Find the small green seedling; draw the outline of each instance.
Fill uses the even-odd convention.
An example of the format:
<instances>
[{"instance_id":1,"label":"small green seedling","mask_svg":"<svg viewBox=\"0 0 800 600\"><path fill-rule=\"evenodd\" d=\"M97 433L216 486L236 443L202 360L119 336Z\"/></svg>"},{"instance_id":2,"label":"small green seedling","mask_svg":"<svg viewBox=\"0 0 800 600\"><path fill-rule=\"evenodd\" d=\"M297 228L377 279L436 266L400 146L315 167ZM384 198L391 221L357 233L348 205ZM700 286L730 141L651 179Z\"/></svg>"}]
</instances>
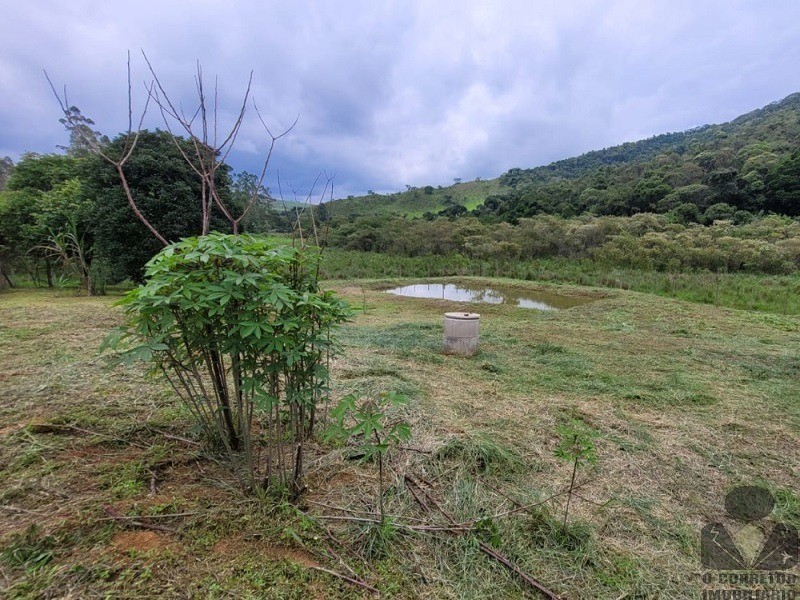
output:
<instances>
[{"instance_id":1,"label":"small green seedling","mask_svg":"<svg viewBox=\"0 0 800 600\"><path fill-rule=\"evenodd\" d=\"M570 483L567 494L568 496L564 516L563 524L566 528L569 508L574 489L577 470L580 464L595 464L597 459L595 446L593 440L598 434L577 421L572 421L571 423L559 425L556 430L561 439L555 450L555 456L572 462L573 466Z\"/></svg>"},{"instance_id":2,"label":"small green seedling","mask_svg":"<svg viewBox=\"0 0 800 600\"><path fill-rule=\"evenodd\" d=\"M407 404L408 400L405 396L392 392L383 392L374 398L359 398L352 394L345 397L330 411L335 423L330 425L325 434L326 440L344 442L351 438L359 439L363 462L377 460L379 468L379 488L378 501L381 523L385 523L384 496L384 459L390 448L408 440L411 434L410 425L402 420L389 421L388 410Z\"/></svg>"}]
</instances>

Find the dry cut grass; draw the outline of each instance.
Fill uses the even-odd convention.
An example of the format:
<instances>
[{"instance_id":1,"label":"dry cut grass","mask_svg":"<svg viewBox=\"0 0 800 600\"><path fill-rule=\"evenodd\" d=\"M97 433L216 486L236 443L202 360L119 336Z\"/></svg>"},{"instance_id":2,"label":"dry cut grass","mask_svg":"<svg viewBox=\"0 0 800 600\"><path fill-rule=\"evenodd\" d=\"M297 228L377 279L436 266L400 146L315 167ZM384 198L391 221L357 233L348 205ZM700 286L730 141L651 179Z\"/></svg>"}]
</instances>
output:
<instances>
[{"instance_id":1,"label":"dry cut grass","mask_svg":"<svg viewBox=\"0 0 800 600\"><path fill-rule=\"evenodd\" d=\"M709 520L724 520L724 492L740 483L768 486L778 499L775 517L799 525L800 319L697 305L623 291L565 311L549 313L481 304L481 347L474 358L441 355L442 313L464 306L443 301L398 298L381 292L383 282L341 282L335 286L359 311L342 333L343 353L333 361L334 396L394 389L412 400L395 416L413 424L413 440L392 455L386 503L395 525L387 528L326 517L375 518L376 468L347 459L353 449L316 446L309 460L308 490L300 505L243 497L222 464L194 442L190 424L166 387L140 369L108 369L95 350L119 317L111 298L89 299L38 290L0 294L0 545L0 583L7 597L158 597L347 598L371 594L317 568L353 574L379 588L385 598L494 598L537 597L516 578L478 550L479 541L488 543L564 598L679 598L700 594L699 530ZM597 465L579 471L579 498L573 498L567 527L562 526L564 494L571 466L554 456L558 424L575 423L596 433ZM463 535L408 529L413 525L444 525L440 513L422 508L406 486L405 474L419 481L438 505L474 531ZM554 288L582 294L581 288Z\"/></svg>"}]
</instances>

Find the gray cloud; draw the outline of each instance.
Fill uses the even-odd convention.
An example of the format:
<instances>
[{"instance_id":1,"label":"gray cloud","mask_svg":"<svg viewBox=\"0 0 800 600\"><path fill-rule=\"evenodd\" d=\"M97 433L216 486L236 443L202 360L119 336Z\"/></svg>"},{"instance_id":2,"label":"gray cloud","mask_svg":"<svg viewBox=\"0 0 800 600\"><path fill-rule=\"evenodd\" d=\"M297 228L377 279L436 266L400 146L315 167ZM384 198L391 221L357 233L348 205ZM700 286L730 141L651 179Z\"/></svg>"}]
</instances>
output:
<instances>
[{"instance_id":1,"label":"gray cloud","mask_svg":"<svg viewBox=\"0 0 800 600\"><path fill-rule=\"evenodd\" d=\"M454 178L493 177L513 166L529 167L586 151L661 133L729 119L800 89L796 65L800 57L799 4L795 2L697 1L471 2L318 2L268 3L250 0L227 4L202 0L175 2L145 0L49 2L36 0L5 8L0 31L0 155L51 151L66 138L57 121L59 114L40 69L45 66L55 81L69 85L70 100L111 134L126 128L125 52L132 50L138 103L143 101L142 82L148 76L138 51L144 47L173 96L192 104L194 60L200 60L210 81L218 72L223 115L232 116L250 70L255 70L254 96L271 125L277 130L301 116L296 128L279 146L273 167L298 187L307 186L322 169L337 173L337 188L341 194L402 189L404 185L447 184ZM237 169L255 170L266 138L251 111L232 161ZM156 113L147 125L160 125ZM275 188L275 170L268 183Z\"/></svg>"}]
</instances>

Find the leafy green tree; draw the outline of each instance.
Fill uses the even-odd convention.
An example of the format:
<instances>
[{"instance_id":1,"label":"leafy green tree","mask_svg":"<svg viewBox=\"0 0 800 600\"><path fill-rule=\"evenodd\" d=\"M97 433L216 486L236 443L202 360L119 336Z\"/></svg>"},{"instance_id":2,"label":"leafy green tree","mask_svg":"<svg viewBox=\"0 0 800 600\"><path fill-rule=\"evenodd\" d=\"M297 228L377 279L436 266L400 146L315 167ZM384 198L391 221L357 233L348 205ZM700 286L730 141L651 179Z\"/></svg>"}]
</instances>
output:
<instances>
[{"instance_id":1,"label":"leafy green tree","mask_svg":"<svg viewBox=\"0 0 800 600\"><path fill-rule=\"evenodd\" d=\"M800 151L796 151L783 159L769 170L766 180L766 199L764 208L768 211L791 216L800 216Z\"/></svg>"},{"instance_id":2,"label":"leafy green tree","mask_svg":"<svg viewBox=\"0 0 800 600\"><path fill-rule=\"evenodd\" d=\"M190 142L164 131L140 131L136 149L124 166L127 182L140 210L152 225L168 240L174 241L200 234L202 225L201 209L202 185L196 173L184 158L178 146L189 156ZM146 228L131 210L114 165L95 155L86 160L83 176L87 194L93 199L95 251L107 261L111 280L118 281L129 278L135 281L142 281L144 266L163 246ZM111 154L120 153L129 141L129 134L121 134L110 143L107 150ZM224 192L230 185L229 167L223 166L217 172L217 188ZM227 232L231 227L215 210L212 214L212 229Z\"/></svg>"},{"instance_id":3,"label":"leafy green tree","mask_svg":"<svg viewBox=\"0 0 800 600\"><path fill-rule=\"evenodd\" d=\"M26 190L0 191L0 268L2 280L6 285L14 287L12 276L17 268L24 268L28 252L38 243L33 229L35 225L35 211L41 195L37 191Z\"/></svg>"},{"instance_id":4,"label":"leafy green tree","mask_svg":"<svg viewBox=\"0 0 800 600\"><path fill-rule=\"evenodd\" d=\"M629 214L634 214L640 212L654 212L659 201L673 190L666 182L658 178L650 178L639 181L634 188L628 202Z\"/></svg>"},{"instance_id":5,"label":"leafy green tree","mask_svg":"<svg viewBox=\"0 0 800 600\"><path fill-rule=\"evenodd\" d=\"M682 224L695 223L700 220L700 212L696 204L688 203L684 203L679 205L670 211L669 211L668 216L673 222Z\"/></svg>"},{"instance_id":6,"label":"leafy green tree","mask_svg":"<svg viewBox=\"0 0 800 600\"><path fill-rule=\"evenodd\" d=\"M711 224L719 220L727 220L734 221L737 216L737 208L726 203L718 203L709 207L703 214L702 221L707 224Z\"/></svg>"},{"instance_id":7,"label":"leafy green tree","mask_svg":"<svg viewBox=\"0 0 800 600\"><path fill-rule=\"evenodd\" d=\"M54 256L48 248L51 237L68 229L67 214L77 222L81 220L81 216L73 213L81 200L76 194L77 179L83 164L82 160L63 155L26 153L20 160L8 181L5 201L0 211L2 217L0 225L0 242L4 247L5 264L4 273L8 276L15 265L27 271L33 280L37 279L40 264L44 266L47 284L52 287L55 283Z\"/></svg>"},{"instance_id":8,"label":"leafy green tree","mask_svg":"<svg viewBox=\"0 0 800 600\"><path fill-rule=\"evenodd\" d=\"M67 180L80 176L83 161L73 157L57 154L48 154L26 153L21 157L8 180L7 185L7 190L34 190L45 192L50 190Z\"/></svg>"}]
</instances>

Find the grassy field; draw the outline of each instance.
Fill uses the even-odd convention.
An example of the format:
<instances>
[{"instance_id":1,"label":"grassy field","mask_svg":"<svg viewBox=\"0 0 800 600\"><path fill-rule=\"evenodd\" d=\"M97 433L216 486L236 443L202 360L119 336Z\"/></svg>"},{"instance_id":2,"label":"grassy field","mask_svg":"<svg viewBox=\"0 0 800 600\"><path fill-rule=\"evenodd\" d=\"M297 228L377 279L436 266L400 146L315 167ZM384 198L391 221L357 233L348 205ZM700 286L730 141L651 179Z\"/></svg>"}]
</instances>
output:
<instances>
[{"instance_id":1,"label":"grassy field","mask_svg":"<svg viewBox=\"0 0 800 600\"><path fill-rule=\"evenodd\" d=\"M346 459L347 450L316 445L308 461L308 490L299 505L242 496L226 469L194 442L187 416L175 403L170 391L141 368L108 368L96 350L119 316L113 297L86 299L67 291L19 290L0 293L0 595L11 598L347 598L374 595L320 569L358 576L390 598L518 598L539 596L478 547L483 540L563 598L683 598L700 596L699 531L710 520L724 520L724 492L739 483L767 486L777 498L775 517L800 527L800 344L799 317L731 309L627 291L506 280L503 284L592 295L595 301L565 311L544 312L481 304L481 348L472 359L441 355L441 313L465 307L451 302L399 298L380 291L396 280L330 282L358 311L342 332L343 353L333 362L334 396L396 389L412 400L397 416L412 423L412 440L392 457L386 503L398 526L389 532L341 517L369 518L376 511L377 468ZM573 496L567 527L561 525L572 465L555 457L559 425L577 425L596 434L597 464L578 470L579 498ZM445 525L436 511L424 511L404 483L406 473L422 483L434 501L473 531L462 535L403 527L407 524Z\"/></svg>"},{"instance_id":2,"label":"grassy field","mask_svg":"<svg viewBox=\"0 0 800 600\"><path fill-rule=\"evenodd\" d=\"M464 182L445 187L435 188L426 194L423 187L407 191L384 195L370 195L336 200L327 204L328 211L333 216L349 219L367 216L397 215L412 218L421 217L427 212L436 213L446 207L448 200L453 203L465 206L469 210L473 210L483 202L490 195L502 193L510 189L501 185L498 179Z\"/></svg>"}]
</instances>

